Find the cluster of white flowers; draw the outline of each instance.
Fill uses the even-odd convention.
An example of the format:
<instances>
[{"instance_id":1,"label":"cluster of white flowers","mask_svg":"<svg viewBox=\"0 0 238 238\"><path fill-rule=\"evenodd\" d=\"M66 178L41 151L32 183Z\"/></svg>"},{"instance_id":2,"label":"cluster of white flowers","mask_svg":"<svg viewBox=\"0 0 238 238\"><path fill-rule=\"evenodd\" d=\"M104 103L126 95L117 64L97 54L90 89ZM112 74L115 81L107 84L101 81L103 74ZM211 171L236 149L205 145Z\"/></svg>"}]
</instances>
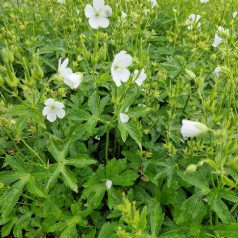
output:
<instances>
[{"instance_id":1,"label":"cluster of white flowers","mask_svg":"<svg viewBox=\"0 0 238 238\"><path fill-rule=\"evenodd\" d=\"M60 57L58 64L58 73L61 78L63 78L65 84L71 88L71 89L75 89L78 88L82 81L82 77L83 77L82 73L73 73L72 69L68 67L68 65L69 61L67 57L62 63ZM65 116L64 104L60 102L54 101L55 100L51 98L47 98L45 102L45 106L42 112L43 115L51 122L56 121L57 117L61 119Z\"/></svg>"},{"instance_id":2,"label":"cluster of white flowers","mask_svg":"<svg viewBox=\"0 0 238 238\"><path fill-rule=\"evenodd\" d=\"M199 21L201 17L200 15L191 14L185 22L185 24L189 30L192 30L194 28L199 28L201 24Z\"/></svg>"}]
</instances>

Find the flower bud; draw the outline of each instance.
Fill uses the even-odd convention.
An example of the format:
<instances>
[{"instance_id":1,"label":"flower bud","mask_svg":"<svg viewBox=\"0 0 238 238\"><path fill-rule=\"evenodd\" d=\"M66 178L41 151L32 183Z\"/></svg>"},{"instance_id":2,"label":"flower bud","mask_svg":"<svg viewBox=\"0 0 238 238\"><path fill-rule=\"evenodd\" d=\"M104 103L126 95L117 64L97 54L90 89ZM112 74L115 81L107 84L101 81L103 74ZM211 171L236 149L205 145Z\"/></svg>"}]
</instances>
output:
<instances>
[{"instance_id":1,"label":"flower bud","mask_svg":"<svg viewBox=\"0 0 238 238\"><path fill-rule=\"evenodd\" d=\"M190 164L186 169L186 172L191 173L195 172L197 168L198 167L194 164Z\"/></svg>"},{"instance_id":2,"label":"flower bud","mask_svg":"<svg viewBox=\"0 0 238 238\"><path fill-rule=\"evenodd\" d=\"M3 61L6 63L12 63L14 60L14 55L9 49L5 48L2 49L2 53Z\"/></svg>"}]
</instances>

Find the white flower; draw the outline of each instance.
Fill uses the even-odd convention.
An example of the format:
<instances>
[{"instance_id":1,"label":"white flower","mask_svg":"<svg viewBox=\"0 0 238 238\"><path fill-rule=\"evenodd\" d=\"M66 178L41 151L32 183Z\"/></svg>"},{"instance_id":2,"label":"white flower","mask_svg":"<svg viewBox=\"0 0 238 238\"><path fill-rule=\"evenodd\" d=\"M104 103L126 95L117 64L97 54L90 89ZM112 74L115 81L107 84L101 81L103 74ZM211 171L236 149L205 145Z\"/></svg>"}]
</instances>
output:
<instances>
[{"instance_id":1,"label":"white flower","mask_svg":"<svg viewBox=\"0 0 238 238\"><path fill-rule=\"evenodd\" d=\"M142 69L142 70L139 74L139 70L136 69L134 72L133 79L138 86L141 86L144 81L147 77L147 76L144 71L144 69Z\"/></svg>"},{"instance_id":2,"label":"white flower","mask_svg":"<svg viewBox=\"0 0 238 238\"><path fill-rule=\"evenodd\" d=\"M155 0L151 0L152 6L153 9L157 4L157 1Z\"/></svg>"},{"instance_id":3,"label":"white flower","mask_svg":"<svg viewBox=\"0 0 238 238\"><path fill-rule=\"evenodd\" d=\"M70 87L71 89L75 89L78 88L82 81L82 79L83 75L80 73L73 73L72 69L68 67L67 68L69 61L67 57L61 64L61 57L59 60L58 67L58 71L60 76L64 79L64 83Z\"/></svg>"},{"instance_id":4,"label":"white flower","mask_svg":"<svg viewBox=\"0 0 238 238\"><path fill-rule=\"evenodd\" d=\"M104 0L93 0L93 6L89 4L87 4L84 10L85 11L85 15L88 19L89 17L89 24L92 28L97 29L101 27L103 28L107 28L109 25L109 20L106 18L112 15L112 10L110 6L108 5L104 5Z\"/></svg>"},{"instance_id":5,"label":"white flower","mask_svg":"<svg viewBox=\"0 0 238 238\"><path fill-rule=\"evenodd\" d=\"M200 15L191 14L185 22L185 24L189 30L193 29L194 28L199 28L201 24L200 23L199 21L201 17Z\"/></svg>"},{"instance_id":6,"label":"white flower","mask_svg":"<svg viewBox=\"0 0 238 238\"><path fill-rule=\"evenodd\" d=\"M58 0L57 2L62 4L65 3L65 0Z\"/></svg>"},{"instance_id":7,"label":"white flower","mask_svg":"<svg viewBox=\"0 0 238 238\"><path fill-rule=\"evenodd\" d=\"M232 15L234 19L237 15L238 13L238 12L233 12Z\"/></svg>"},{"instance_id":8,"label":"white flower","mask_svg":"<svg viewBox=\"0 0 238 238\"><path fill-rule=\"evenodd\" d=\"M111 72L113 80L118 88L121 84L121 82L125 82L129 79L130 75L130 71L126 68L129 67L132 63L132 57L124 51L120 51L119 53L115 55L111 68Z\"/></svg>"},{"instance_id":9,"label":"white flower","mask_svg":"<svg viewBox=\"0 0 238 238\"><path fill-rule=\"evenodd\" d=\"M206 3L210 0L200 0L201 3Z\"/></svg>"},{"instance_id":10,"label":"white flower","mask_svg":"<svg viewBox=\"0 0 238 238\"><path fill-rule=\"evenodd\" d=\"M199 122L183 119L182 122L181 133L183 137L184 141L185 140L191 137L195 137L198 136L203 135L208 131L208 127L204 124Z\"/></svg>"},{"instance_id":11,"label":"white flower","mask_svg":"<svg viewBox=\"0 0 238 238\"><path fill-rule=\"evenodd\" d=\"M108 189L110 189L112 185L112 181L111 180L107 180L105 184Z\"/></svg>"},{"instance_id":12,"label":"white flower","mask_svg":"<svg viewBox=\"0 0 238 238\"><path fill-rule=\"evenodd\" d=\"M229 29L225 29L221 26L218 26L218 34L222 37L228 37L229 35Z\"/></svg>"},{"instance_id":13,"label":"white flower","mask_svg":"<svg viewBox=\"0 0 238 238\"><path fill-rule=\"evenodd\" d=\"M47 116L47 120L49 120L51 122L55 121L57 118L57 117L62 119L65 115L64 104L60 102L54 101L54 99L50 98L48 98L45 102L44 104L46 105L43 110L42 112L43 116Z\"/></svg>"},{"instance_id":14,"label":"white flower","mask_svg":"<svg viewBox=\"0 0 238 238\"><path fill-rule=\"evenodd\" d=\"M80 73L71 73L73 74L69 74L66 78L65 76L64 83L67 85L72 89L74 89L78 88L82 81L82 79L83 75Z\"/></svg>"},{"instance_id":15,"label":"white flower","mask_svg":"<svg viewBox=\"0 0 238 238\"><path fill-rule=\"evenodd\" d=\"M69 62L69 60L67 57L61 64L61 59L60 57L58 64L58 69L59 75L63 78L69 77L67 76L73 73L71 68L69 68L67 67Z\"/></svg>"},{"instance_id":16,"label":"white flower","mask_svg":"<svg viewBox=\"0 0 238 238\"><path fill-rule=\"evenodd\" d=\"M214 41L212 45L214 47L216 47L223 42L223 39L216 34L215 35Z\"/></svg>"},{"instance_id":17,"label":"white flower","mask_svg":"<svg viewBox=\"0 0 238 238\"><path fill-rule=\"evenodd\" d=\"M120 113L120 119L122 123L127 123L129 120L129 116L123 113Z\"/></svg>"},{"instance_id":18,"label":"white flower","mask_svg":"<svg viewBox=\"0 0 238 238\"><path fill-rule=\"evenodd\" d=\"M221 75L221 67L216 67L216 70L215 68L214 72L217 77Z\"/></svg>"}]
</instances>

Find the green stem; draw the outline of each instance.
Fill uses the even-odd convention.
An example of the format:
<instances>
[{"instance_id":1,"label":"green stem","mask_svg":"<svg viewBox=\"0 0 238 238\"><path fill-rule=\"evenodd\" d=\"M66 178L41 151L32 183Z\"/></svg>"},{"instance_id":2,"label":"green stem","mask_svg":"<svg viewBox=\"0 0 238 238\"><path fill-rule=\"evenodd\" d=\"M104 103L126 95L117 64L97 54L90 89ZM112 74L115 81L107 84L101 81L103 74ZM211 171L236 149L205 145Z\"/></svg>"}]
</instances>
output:
<instances>
[{"instance_id":1,"label":"green stem","mask_svg":"<svg viewBox=\"0 0 238 238\"><path fill-rule=\"evenodd\" d=\"M42 158L35 152L35 150L30 147L22 137L21 140L28 149L37 157L44 166L46 165Z\"/></svg>"},{"instance_id":2,"label":"green stem","mask_svg":"<svg viewBox=\"0 0 238 238\"><path fill-rule=\"evenodd\" d=\"M105 154L105 159L107 165L108 162L108 158L109 144L109 138L110 126L109 125L107 126L106 139Z\"/></svg>"}]
</instances>

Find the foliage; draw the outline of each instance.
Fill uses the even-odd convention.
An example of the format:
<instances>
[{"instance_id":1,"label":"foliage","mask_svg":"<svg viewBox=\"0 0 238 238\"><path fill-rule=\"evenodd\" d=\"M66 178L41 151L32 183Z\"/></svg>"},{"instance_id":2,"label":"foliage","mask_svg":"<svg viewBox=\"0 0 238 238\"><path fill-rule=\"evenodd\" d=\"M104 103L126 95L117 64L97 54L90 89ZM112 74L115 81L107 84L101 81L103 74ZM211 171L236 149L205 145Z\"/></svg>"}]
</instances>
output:
<instances>
[{"instance_id":1,"label":"foliage","mask_svg":"<svg viewBox=\"0 0 238 238\"><path fill-rule=\"evenodd\" d=\"M20 0L3 0L0 4L1 9L0 16L0 158L0 223L1 237L118 238L222 237L227 238L238 237L237 205L238 163L237 133L238 113L237 102L238 56L237 45L238 3L234 0L213 0L203 3L199 0L162 1L137 1L133 0L105 1L107 13L101 10L96 14L107 14L99 29L93 29L85 12L86 5L93 3L80 0L44 0L40 1ZM42 112L57 114L55 106L46 108L46 99L54 99L61 112L54 121L48 121ZM132 63L117 62L117 68L111 69L116 56L122 50L132 57ZM181 125L183 118L187 123L186 131L190 125L189 138L182 138ZM218 46L212 47L216 33L223 39ZM69 64L58 69L59 58L69 60ZM121 86L116 86L114 78L117 72L121 77ZM77 80L83 78L78 87L69 87L73 80ZM200 16L199 22L190 22L192 13ZM202 125L206 130L201 134L196 125ZM108 19L109 27L102 27ZM129 71L129 79L125 77Z\"/></svg>"}]
</instances>

